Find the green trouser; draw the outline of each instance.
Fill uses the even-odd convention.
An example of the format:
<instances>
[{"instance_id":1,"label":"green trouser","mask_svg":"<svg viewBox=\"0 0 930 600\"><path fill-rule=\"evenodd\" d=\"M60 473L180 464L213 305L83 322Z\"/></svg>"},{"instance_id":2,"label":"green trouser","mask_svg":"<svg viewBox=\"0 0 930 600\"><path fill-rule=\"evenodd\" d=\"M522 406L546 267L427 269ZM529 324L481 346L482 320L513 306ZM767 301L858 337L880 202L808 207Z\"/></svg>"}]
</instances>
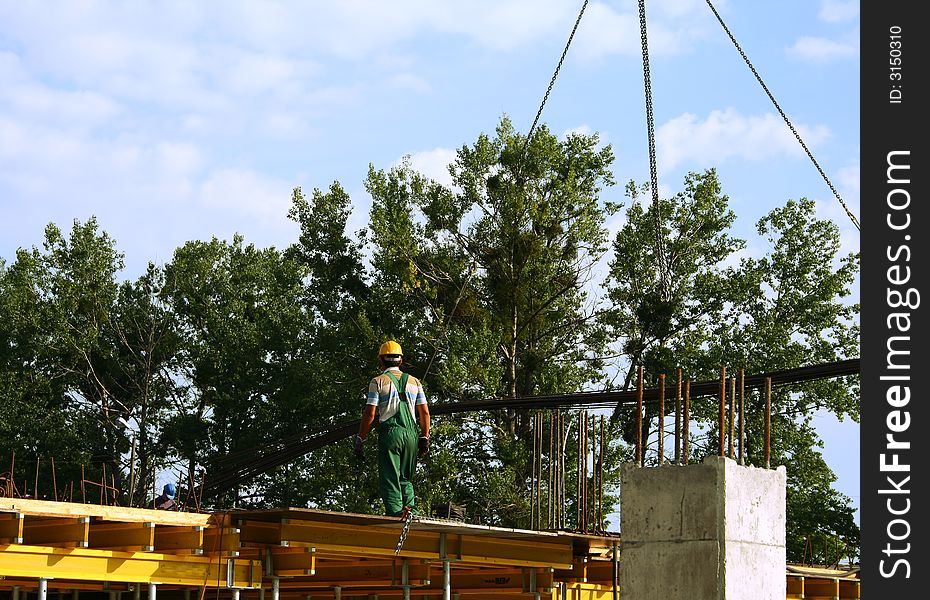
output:
<instances>
[{"instance_id":1,"label":"green trouser","mask_svg":"<svg viewBox=\"0 0 930 600\"><path fill-rule=\"evenodd\" d=\"M410 412L405 390L408 377L405 373L400 381L392 373L386 372L397 388L401 400L397 413L380 424L378 440L379 450L378 456L380 488L387 516L397 516L403 513L404 506L414 510L414 492L412 481L415 473L418 447L416 423Z\"/></svg>"},{"instance_id":2,"label":"green trouser","mask_svg":"<svg viewBox=\"0 0 930 600\"><path fill-rule=\"evenodd\" d=\"M398 419L397 415L380 424L378 441L379 451L378 456L380 489L387 516L399 516L405 507L414 508L414 491L412 481L415 472L417 456L417 433L405 401L398 409L398 415L405 414L407 419ZM404 420L405 424L397 423Z\"/></svg>"}]
</instances>

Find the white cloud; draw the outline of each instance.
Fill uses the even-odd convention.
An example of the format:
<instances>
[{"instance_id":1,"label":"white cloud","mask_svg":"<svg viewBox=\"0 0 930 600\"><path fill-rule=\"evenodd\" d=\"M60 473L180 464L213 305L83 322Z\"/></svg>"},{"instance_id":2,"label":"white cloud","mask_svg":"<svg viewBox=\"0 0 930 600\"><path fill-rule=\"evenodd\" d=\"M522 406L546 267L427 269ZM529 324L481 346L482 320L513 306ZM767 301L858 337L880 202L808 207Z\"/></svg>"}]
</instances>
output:
<instances>
[{"instance_id":1,"label":"white cloud","mask_svg":"<svg viewBox=\"0 0 930 600\"><path fill-rule=\"evenodd\" d=\"M594 3L587 9L573 43L573 50L583 60L594 60L613 55L640 56L642 51L639 13L635 3L625 3L626 11L620 12L602 3ZM677 54L688 51L694 42L705 38L710 30L711 16L704 2L697 0L664 0L647 10L649 54L662 55Z\"/></svg>"},{"instance_id":2,"label":"white cloud","mask_svg":"<svg viewBox=\"0 0 930 600\"><path fill-rule=\"evenodd\" d=\"M290 195L294 185L288 182L272 178L248 169L224 168L211 172L201 186L198 193L198 200L210 208L225 212L230 211L253 218L277 220L285 218L289 207Z\"/></svg>"},{"instance_id":3,"label":"white cloud","mask_svg":"<svg viewBox=\"0 0 930 600\"><path fill-rule=\"evenodd\" d=\"M412 169L436 181L445 186L452 187L453 182L447 167L456 159L456 150L445 148L435 148L431 150L418 152L410 155L410 162ZM394 164L400 164L399 160Z\"/></svg>"},{"instance_id":4,"label":"white cloud","mask_svg":"<svg viewBox=\"0 0 930 600\"><path fill-rule=\"evenodd\" d=\"M788 54L800 59L822 63L845 58L856 58L859 54L858 39L842 42L815 37L802 37L793 45L787 49Z\"/></svg>"},{"instance_id":5,"label":"white cloud","mask_svg":"<svg viewBox=\"0 0 930 600\"><path fill-rule=\"evenodd\" d=\"M804 156L803 150L782 119L777 115L771 113L755 116L746 116L731 108L722 111L714 110L703 120L693 114L686 113L670 120L658 127L656 133L657 153L660 158L658 167L663 170L669 170L683 163L692 162L700 166L716 164L731 158L739 158L747 160L761 160L781 155ZM794 124L809 148L825 140L831 135L829 129L824 126L808 127Z\"/></svg>"},{"instance_id":6,"label":"white cloud","mask_svg":"<svg viewBox=\"0 0 930 600\"><path fill-rule=\"evenodd\" d=\"M413 73L401 73L391 77L388 84L393 87L418 93L428 93L432 91L432 87L427 80Z\"/></svg>"},{"instance_id":7,"label":"white cloud","mask_svg":"<svg viewBox=\"0 0 930 600\"><path fill-rule=\"evenodd\" d=\"M858 18L860 11L860 4L858 0L824 0L821 5L818 17L827 22L836 22L849 21Z\"/></svg>"}]
</instances>

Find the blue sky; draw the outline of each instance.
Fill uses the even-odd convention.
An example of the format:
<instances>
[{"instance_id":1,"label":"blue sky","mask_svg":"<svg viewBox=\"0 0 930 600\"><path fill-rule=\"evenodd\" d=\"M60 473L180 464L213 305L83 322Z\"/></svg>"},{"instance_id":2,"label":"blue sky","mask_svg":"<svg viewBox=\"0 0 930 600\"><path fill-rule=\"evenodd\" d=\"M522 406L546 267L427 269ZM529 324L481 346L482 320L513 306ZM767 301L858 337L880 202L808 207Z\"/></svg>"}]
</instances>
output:
<instances>
[{"instance_id":1,"label":"blue sky","mask_svg":"<svg viewBox=\"0 0 930 600\"><path fill-rule=\"evenodd\" d=\"M136 277L150 260L162 264L187 240L243 234L249 243L282 247L296 240L296 228L286 217L292 188L324 188L337 179L351 194L357 207L350 224L353 230L365 225L369 200L362 187L369 165L387 169L409 154L415 167L442 181L455 149L492 130L505 114L524 132L531 124L582 2L563 0L425 0L316 2L252 1L156 2L0 0L0 257L11 262L17 248L40 244L45 225L95 217L126 255L126 278ZM844 252L859 250L859 234L779 115L703 0L648 0L647 9L660 185L663 193L676 193L686 172L715 166L737 216L736 233L749 239L748 256L765 251L753 232L756 220L792 197L816 199L819 215L841 226ZM853 213L859 215L859 2L842 0L792 0L740 2L718 0L714 5ZM595 131L614 148L617 182L649 180L638 13L634 0L590 2L541 118L553 132ZM858 502L858 425L819 415L814 419L826 441L825 457L841 477L836 487ZM606 191L605 199L622 200L622 184Z\"/></svg>"}]
</instances>

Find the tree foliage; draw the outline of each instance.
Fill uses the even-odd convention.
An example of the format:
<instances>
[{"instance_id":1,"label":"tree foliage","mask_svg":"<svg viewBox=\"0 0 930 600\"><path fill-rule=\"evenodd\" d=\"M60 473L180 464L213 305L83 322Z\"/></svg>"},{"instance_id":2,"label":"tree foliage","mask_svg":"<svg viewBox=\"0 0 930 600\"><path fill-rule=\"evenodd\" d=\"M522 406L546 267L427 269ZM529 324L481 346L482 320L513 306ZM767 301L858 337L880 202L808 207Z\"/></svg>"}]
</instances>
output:
<instances>
[{"instance_id":1,"label":"tree foliage","mask_svg":"<svg viewBox=\"0 0 930 600\"><path fill-rule=\"evenodd\" d=\"M50 224L41 248L21 249L11 264L0 264L0 455L16 453L17 473L56 456L59 480L76 479L83 464L89 479L109 478L122 491L121 502L140 504L151 498L157 478L177 479L186 491L233 461L252 458L257 450L357 418L376 367L375 349L387 337L402 342L407 370L424 381L431 404L632 387L638 366L643 366L648 386L680 367L689 379L715 379L722 365L752 374L854 357L858 346L857 306L846 298L858 266L856 255L841 256L837 226L818 218L811 200L790 200L758 221L757 230L764 247L752 249L733 233L736 218L714 170L688 174L679 193L658 203L669 278L660 282L655 249L656 206L643 201L646 188L629 183L625 205L605 196L613 184L612 151L594 135L572 134L559 138L542 126L529 141L505 117L493 132L457 149L449 186L415 171L409 160L385 170L370 166L365 186L373 201L365 230L346 231L354 203L338 181L325 190L294 190L288 215L300 232L285 249L255 247L243 238L186 242L166 265L152 265L134 281L119 281L123 256L93 218L64 233ZM566 492L551 497L543 482L540 508L562 504L570 528L579 521L578 481L578 411L565 411L562 447L535 456L536 411L493 410L434 419L432 455L417 475L420 507L448 501L466 506L469 521L526 528L536 513L534 472L554 455L564 458ZM816 410L858 420L858 381L847 378L814 381L774 390L772 461L788 466L789 559L800 560L858 535L848 499L831 489L836 478L823 460L812 420ZM310 506L358 512L381 512L374 456L358 461L344 442L281 465L209 502L222 506ZM608 422L604 480L609 504L615 503L619 464L630 457L635 419L628 409L617 409ZM716 452L716 400L697 398L693 406L692 461ZM746 455L753 464L761 463L763 398L748 394ZM659 427L653 407L646 412L647 437ZM48 495L50 474L40 468L42 495ZM608 232L609 217L622 211L619 229Z\"/></svg>"}]
</instances>

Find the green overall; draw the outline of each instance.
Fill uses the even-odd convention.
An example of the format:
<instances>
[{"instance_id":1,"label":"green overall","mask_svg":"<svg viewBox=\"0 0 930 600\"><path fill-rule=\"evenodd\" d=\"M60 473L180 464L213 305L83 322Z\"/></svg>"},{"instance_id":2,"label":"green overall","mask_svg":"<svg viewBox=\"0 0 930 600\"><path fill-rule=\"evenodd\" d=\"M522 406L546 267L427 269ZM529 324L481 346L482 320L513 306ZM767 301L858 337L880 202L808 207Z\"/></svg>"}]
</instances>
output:
<instances>
[{"instance_id":1,"label":"green overall","mask_svg":"<svg viewBox=\"0 0 930 600\"><path fill-rule=\"evenodd\" d=\"M409 376L405 373L400 380L390 371L386 371L399 393L401 402L395 415L379 424L378 444L379 448L378 456L380 488L387 516L397 516L402 514L404 507L414 508L414 492L412 481L415 472L417 456L417 428L416 423L409 410L409 401L406 391L406 384Z\"/></svg>"}]
</instances>

